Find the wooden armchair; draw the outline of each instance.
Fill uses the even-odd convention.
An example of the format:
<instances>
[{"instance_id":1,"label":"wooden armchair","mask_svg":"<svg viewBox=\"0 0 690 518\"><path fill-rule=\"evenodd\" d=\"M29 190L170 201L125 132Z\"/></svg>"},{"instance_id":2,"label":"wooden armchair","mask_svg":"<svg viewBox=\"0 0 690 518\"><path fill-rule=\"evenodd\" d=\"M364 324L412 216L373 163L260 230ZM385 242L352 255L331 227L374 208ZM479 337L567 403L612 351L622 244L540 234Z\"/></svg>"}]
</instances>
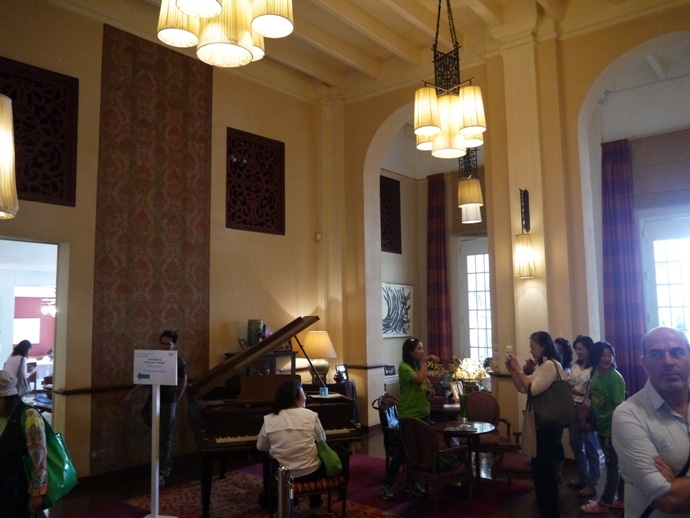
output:
<instances>
[{"instance_id":1,"label":"wooden armchair","mask_svg":"<svg viewBox=\"0 0 690 518\"><path fill-rule=\"evenodd\" d=\"M293 498L306 497L313 495L327 495L327 511L329 516L338 516L341 518L346 518L347 488L349 481L350 470L349 463L351 452L347 447L339 444L328 444L337 453L341 460L343 469L340 475L333 477L327 477L309 482L293 482ZM276 459L269 457L269 476L268 499L270 511L270 517L274 516L278 492L277 485L277 476L279 465ZM332 494L337 494L341 503L340 516L332 510Z\"/></svg>"},{"instance_id":2,"label":"wooden armchair","mask_svg":"<svg viewBox=\"0 0 690 518\"><path fill-rule=\"evenodd\" d=\"M391 459L395 454L400 445L400 439L399 420L397 408L398 400L392 396L385 394L372 401L372 407L378 411L384 443L385 455L385 465L387 470Z\"/></svg>"},{"instance_id":3,"label":"wooden armchair","mask_svg":"<svg viewBox=\"0 0 690 518\"><path fill-rule=\"evenodd\" d=\"M521 434L520 432L514 432L515 444L509 445L503 445L502 451L499 447L498 452L494 457L491 470L492 486L492 496L495 501L496 497L496 484L498 479L507 479L509 492L511 489L511 479L517 479L528 480L532 478L531 467L531 462L532 458L521 452L519 443Z\"/></svg>"},{"instance_id":4,"label":"wooden armchair","mask_svg":"<svg viewBox=\"0 0 690 518\"><path fill-rule=\"evenodd\" d=\"M409 481L418 483L427 488L432 485L434 496L434 512L438 515L438 505L442 486L460 482L467 485L467 492L471 500L472 467L466 446L457 446L445 449L440 449L438 435L428 423L420 419L408 418L401 418L400 423L401 438L406 456L407 476Z\"/></svg>"},{"instance_id":5,"label":"wooden armchair","mask_svg":"<svg viewBox=\"0 0 690 518\"><path fill-rule=\"evenodd\" d=\"M479 437L479 447L478 452L483 453L489 453L493 455L502 454L507 450L511 450L515 451L519 449L519 445L510 443L511 423L509 420L500 417L500 407L495 397L490 392L480 391L469 393L467 400L467 417L469 421L478 421L492 423L496 428L495 433L484 434ZM499 427L502 423L505 428L505 435L501 435Z\"/></svg>"}]
</instances>

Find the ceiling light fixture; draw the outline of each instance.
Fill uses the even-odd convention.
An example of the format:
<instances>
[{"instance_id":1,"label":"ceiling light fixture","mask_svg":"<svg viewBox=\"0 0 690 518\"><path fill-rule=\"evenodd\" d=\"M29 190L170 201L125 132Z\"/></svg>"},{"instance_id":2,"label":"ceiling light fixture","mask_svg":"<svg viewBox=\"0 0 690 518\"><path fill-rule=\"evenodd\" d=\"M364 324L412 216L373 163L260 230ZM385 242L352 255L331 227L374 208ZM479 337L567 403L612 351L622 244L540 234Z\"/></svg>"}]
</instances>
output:
<instances>
[{"instance_id":1,"label":"ceiling light fixture","mask_svg":"<svg viewBox=\"0 0 690 518\"><path fill-rule=\"evenodd\" d=\"M11 219L15 217L18 211L19 207L17 195L15 171L15 148L13 126L12 101L10 97L0 94L0 219Z\"/></svg>"},{"instance_id":2,"label":"ceiling light fixture","mask_svg":"<svg viewBox=\"0 0 690 518\"><path fill-rule=\"evenodd\" d=\"M464 157L458 159L459 165L458 196L458 205L461 209L462 215L462 223L467 224L478 223L482 221L481 212L480 208L484 205L481 187L481 183L478 177L477 156L477 152L476 148L470 148Z\"/></svg>"},{"instance_id":3,"label":"ceiling light fixture","mask_svg":"<svg viewBox=\"0 0 690 518\"><path fill-rule=\"evenodd\" d=\"M446 0L447 12L453 49L447 53L443 53L438 50L438 40L442 6L442 0L439 0L435 39L433 47L435 85L426 84L415 92L414 123L414 131L417 136L417 148L427 150L429 140L433 136L431 148L432 155L438 158L459 158L465 156L468 148L477 147L483 144L483 132L487 130L480 87L471 85L471 80L460 82L459 46L453 20L450 0Z\"/></svg>"},{"instance_id":4,"label":"ceiling light fixture","mask_svg":"<svg viewBox=\"0 0 690 518\"><path fill-rule=\"evenodd\" d=\"M213 66L229 68L243 66L261 59L265 56L264 37L282 37L292 33L292 0L179 0L162 0L158 24L158 37L164 44L181 48L197 46L197 57L202 61ZM277 21L280 28L277 30L269 28ZM287 22L290 27L289 32L285 27Z\"/></svg>"},{"instance_id":5,"label":"ceiling light fixture","mask_svg":"<svg viewBox=\"0 0 690 518\"><path fill-rule=\"evenodd\" d=\"M529 233L530 229L529 194L527 190L520 189L521 223L522 233L515 236L515 278L527 279L536 277L536 271L534 253Z\"/></svg>"}]
</instances>

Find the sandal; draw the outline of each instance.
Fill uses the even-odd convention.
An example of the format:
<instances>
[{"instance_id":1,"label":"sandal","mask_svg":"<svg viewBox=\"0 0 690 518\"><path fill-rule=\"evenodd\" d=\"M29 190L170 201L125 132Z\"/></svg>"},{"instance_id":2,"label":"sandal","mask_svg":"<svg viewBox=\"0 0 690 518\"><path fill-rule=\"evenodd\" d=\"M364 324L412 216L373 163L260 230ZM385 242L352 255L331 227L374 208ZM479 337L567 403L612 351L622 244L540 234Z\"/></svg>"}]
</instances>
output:
<instances>
[{"instance_id":1,"label":"sandal","mask_svg":"<svg viewBox=\"0 0 690 518\"><path fill-rule=\"evenodd\" d=\"M586 487L582 489L577 491L576 494L579 497L594 497L596 494L596 490L590 487Z\"/></svg>"}]
</instances>

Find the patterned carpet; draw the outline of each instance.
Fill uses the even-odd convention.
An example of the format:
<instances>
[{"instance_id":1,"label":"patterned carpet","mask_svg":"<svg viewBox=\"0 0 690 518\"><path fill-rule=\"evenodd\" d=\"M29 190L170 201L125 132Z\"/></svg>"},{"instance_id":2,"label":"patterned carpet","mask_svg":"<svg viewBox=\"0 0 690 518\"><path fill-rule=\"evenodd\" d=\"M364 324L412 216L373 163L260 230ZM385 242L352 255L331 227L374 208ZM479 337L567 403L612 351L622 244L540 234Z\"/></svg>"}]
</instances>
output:
<instances>
[{"instance_id":1,"label":"patterned carpet","mask_svg":"<svg viewBox=\"0 0 690 518\"><path fill-rule=\"evenodd\" d=\"M366 518L372 517L401 516L429 517L434 516L431 497L425 500L415 498L410 499L404 493L404 476L399 475L395 488L397 498L389 503L381 499L378 493L384 469L384 460L356 454L351 458L351 478L348 493L347 516ZM229 472L225 479L214 479L211 500L211 515L215 518L266 518L267 512L258 506L258 496L262 488L261 467L257 465L242 470ZM496 502L492 501L490 481L483 481L481 495L473 497L470 505L460 490L452 488L441 495L441 508L438 513L445 516L451 511L456 511L460 504L463 508L463 517L474 518L487 518L531 490L530 486L513 482L510 493L505 483L499 482ZM198 518L201 510L199 482L195 482L161 491L159 501L159 514L175 516L179 518ZM106 514L98 515L127 518L145 517L150 507L150 496L146 495L127 500L121 509L122 514ZM297 518L305 518L312 516L305 500L297 509ZM315 515L326 515L325 505ZM339 511L339 504L334 502L334 510Z\"/></svg>"}]
</instances>

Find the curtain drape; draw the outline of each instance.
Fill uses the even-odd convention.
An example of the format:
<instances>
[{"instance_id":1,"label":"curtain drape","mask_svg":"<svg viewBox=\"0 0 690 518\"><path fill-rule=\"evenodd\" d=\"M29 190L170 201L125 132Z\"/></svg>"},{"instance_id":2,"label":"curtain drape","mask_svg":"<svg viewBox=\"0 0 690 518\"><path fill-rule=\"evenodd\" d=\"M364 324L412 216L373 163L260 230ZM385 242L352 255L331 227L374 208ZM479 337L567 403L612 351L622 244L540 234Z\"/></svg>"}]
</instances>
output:
<instances>
[{"instance_id":1,"label":"curtain drape","mask_svg":"<svg viewBox=\"0 0 690 518\"><path fill-rule=\"evenodd\" d=\"M602 218L605 339L612 344L616 352L616 363L626 382L626 390L631 395L644 386L646 376L640 364L641 340L645 332L643 291L640 252L637 227L634 215L633 180L630 146L628 139L602 144Z\"/></svg>"},{"instance_id":2,"label":"curtain drape","mask_svg":"<svg viewBox=\"0 0 690 518\"><path fill-rule=\"evenodd\" d=\"M443 174L428 176L427 242L427 329L428 339L427 348L430 353L438 355L441 359L448 360L452 355L452 334L447 273L445 214L445 180Z\"/></svg>"}]
</instances>

